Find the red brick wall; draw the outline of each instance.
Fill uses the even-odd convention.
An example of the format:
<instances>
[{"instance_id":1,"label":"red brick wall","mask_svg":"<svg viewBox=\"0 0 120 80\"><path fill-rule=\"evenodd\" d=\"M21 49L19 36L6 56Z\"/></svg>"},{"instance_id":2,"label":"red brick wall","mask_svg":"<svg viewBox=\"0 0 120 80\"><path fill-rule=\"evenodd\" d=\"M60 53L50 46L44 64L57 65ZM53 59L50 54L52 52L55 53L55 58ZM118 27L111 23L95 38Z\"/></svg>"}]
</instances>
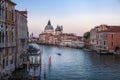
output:
<instances>
[{"instance_id":1,"label":"red brick wall","mask_svg":"<svg viewBox=\"0 0 120 80\"><path fill-rule=\"evenodd\" d=\"M107 35L108 47L109 50L115 50L115 47L120 46L120 33L109 33ZM112 40L112 34L114 35ZM113 45L112 47L112 43L113 41Z\"/></svg>"}]
</instances>

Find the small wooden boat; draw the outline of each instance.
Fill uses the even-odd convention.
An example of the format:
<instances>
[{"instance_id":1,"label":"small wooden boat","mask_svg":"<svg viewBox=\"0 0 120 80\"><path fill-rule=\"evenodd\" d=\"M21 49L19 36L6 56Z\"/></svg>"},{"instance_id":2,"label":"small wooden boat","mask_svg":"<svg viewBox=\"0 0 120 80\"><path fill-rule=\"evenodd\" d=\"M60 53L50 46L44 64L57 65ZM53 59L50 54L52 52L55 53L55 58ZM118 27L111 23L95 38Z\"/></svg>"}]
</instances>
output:
<instances>
[{"instance_id":1,"label":"small wooden boat","mask_svg":"<svg viewBox=\"0 0 120 80\"><path fill-rule=\"evenodd\" d=\"M58 53L59 56L61 56L61 53Z\"/></svg>"}]
</instances>

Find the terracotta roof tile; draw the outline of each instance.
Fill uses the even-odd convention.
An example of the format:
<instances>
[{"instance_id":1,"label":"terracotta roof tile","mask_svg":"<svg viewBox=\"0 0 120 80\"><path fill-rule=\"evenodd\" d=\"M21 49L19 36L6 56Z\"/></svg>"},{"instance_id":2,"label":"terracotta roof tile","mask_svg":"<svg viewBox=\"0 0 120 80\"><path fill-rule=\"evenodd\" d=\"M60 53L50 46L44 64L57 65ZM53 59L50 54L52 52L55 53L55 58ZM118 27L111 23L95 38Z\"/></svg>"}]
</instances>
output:
<instances>
[{"instance_id":1,"label":"terracotta roof tile","mask_svg":"<svg viewBox=\"0 0 120 80\"><path fill-rule=\"evenodd\" d=\"M120 34L120 26L109 26L111 27L107 30L101 31L98 33L103 32L111 32L118 33L119 32Z\"/></svg>"}]
</instances>

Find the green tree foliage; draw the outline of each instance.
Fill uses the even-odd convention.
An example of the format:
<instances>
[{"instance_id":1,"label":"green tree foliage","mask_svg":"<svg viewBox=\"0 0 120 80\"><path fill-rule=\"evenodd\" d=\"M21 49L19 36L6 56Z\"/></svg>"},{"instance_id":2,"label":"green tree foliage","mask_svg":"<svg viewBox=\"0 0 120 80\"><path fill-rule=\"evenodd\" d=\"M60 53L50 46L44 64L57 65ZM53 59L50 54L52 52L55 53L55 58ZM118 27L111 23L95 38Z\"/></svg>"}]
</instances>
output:
<instances>
[{"instance_id":1,"label":"green tree foliage","mask_svg":"<svg viewBox=\"0 0 120 80\"><path fill-rule=\"evenodd\" d=\"M85 32L83 37L86 39L90 38L90 32Z\"/></svg>"},{"instance_id":2,"label":"green tree foliage","mask_svg":"<svg viewBox=\"0 0 120 80\"><path fill-rule=\"evenodd\" d=\"M118 47L115 47L115 52L120 49L120 47L116 46Z\"/></svg>"}]
</instances>

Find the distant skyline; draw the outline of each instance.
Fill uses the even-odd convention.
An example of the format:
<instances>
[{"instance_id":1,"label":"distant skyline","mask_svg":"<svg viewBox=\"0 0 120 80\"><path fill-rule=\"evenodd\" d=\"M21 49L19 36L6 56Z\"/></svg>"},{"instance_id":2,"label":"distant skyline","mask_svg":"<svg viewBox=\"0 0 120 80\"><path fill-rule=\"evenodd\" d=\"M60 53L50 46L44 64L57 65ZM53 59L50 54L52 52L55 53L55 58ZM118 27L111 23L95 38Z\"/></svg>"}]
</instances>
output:
<instances>
[{"instance_id":1,"label":"distant skyline","mask_svg":"<svg viewBox=\"0 0 120 80\"><path fill-rule=\"evenodd\" d=\"M37 38L41 32L45 30L44 29L49 19L50 21L51 19L51 24L53 25L54 29L55 29L57 25L63 25L63 32L71 33L75 33L78 35L82 36L84 32L88 31L96 26L103 24L112 25L120 25L120 0L29 0L11 0L13 1L17 4L16 9L23 10L27 10L28 12L28 24L29 32L31 35L32 31Z\"/></svg>"}]
</instances>

